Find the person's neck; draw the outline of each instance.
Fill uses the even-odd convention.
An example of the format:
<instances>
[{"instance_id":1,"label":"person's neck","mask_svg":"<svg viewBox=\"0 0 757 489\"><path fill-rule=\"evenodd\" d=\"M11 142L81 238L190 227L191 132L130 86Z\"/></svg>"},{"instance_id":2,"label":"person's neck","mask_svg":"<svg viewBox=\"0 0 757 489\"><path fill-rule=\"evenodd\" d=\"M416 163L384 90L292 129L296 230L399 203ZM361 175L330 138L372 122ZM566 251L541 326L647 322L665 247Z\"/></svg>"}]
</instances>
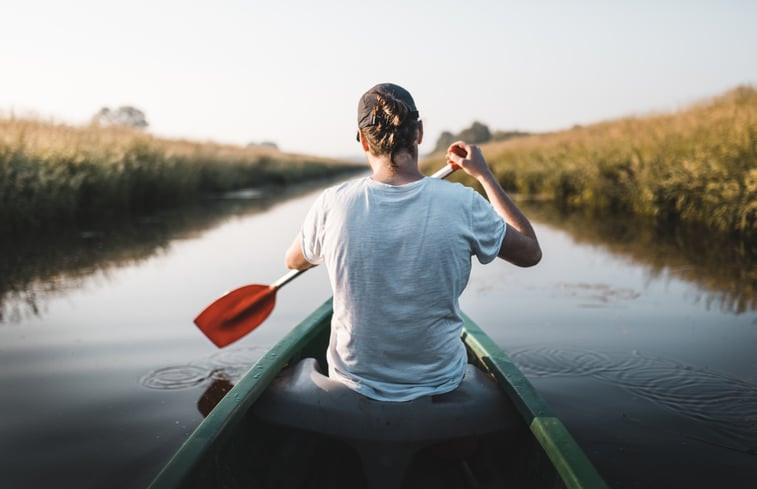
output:
<instances>
[{"instance_id":1,"label":"person's neck","mask_svg":"<svg viewBox=\"0 0 757 489\"><path fill-rule=\"evenodd\" d=\"M390 155L375 156L369 153L367 155L373 174L371 178L375 181L386 184L393 185L401 185L414 182L425 177L419 170L417 160L407 152L402 152L396 155L394 159L395 164L393 167Z\"/></svg>"}]
</instances>

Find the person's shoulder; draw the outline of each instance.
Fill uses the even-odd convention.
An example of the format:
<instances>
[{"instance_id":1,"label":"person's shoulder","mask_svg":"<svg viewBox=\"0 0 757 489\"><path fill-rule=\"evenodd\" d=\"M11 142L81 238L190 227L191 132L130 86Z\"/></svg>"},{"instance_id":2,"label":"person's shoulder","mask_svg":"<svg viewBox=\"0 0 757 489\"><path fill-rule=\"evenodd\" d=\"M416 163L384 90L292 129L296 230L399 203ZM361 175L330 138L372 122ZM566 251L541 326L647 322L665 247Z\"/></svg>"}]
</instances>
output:
<instances>
[{"instance_id":1,"label":"person's shoulder","mask_svg":"<svg viewBox=\"0 0 757 489\"><path fill-rule=\"evenodd\" d=\"M321 192L320 199L326 202L341 200L361 191L361 190L366 184L366 178L358 178L344 181L326 188Z\"/></svg>"},{"instance_id":2,"label":"person's shoulder","mask_svg":"<svg viewBox=\"0 0 757 489\"><path fill-rule=\"evenodd\" d=\"M433 178L427 178L426 184L435 191L446 195L453 196L460 198L470 198L472 194L476 194L475 190L461 183L445 180Z\"/></svg>"},{"instance_id":3,"label":"person's shoulder","mask_svg":"<svg viewBox=\"0 0 757 489\"><path fill-rule=\"evenodd\" d=\"M328 189L331 192L336 195L343 194L347 194L351 192L358 191L367 185L368 179L367 177L361 177L363 178L358 178L347 180L338 184L334 185Z\"/></svg>"},{"instance_id":4,"label":"person's shoulder","mask_svg":"<svg viewBox=\"0 0 757 489\"><path fill-rule=\"evenodd\" d=\"M329 193L338 193L346 191L357 186L361 185L364 179L362 178L355 178L336 183L324 188L321 192L322 194Z\"/></svg>"}]
</instances>

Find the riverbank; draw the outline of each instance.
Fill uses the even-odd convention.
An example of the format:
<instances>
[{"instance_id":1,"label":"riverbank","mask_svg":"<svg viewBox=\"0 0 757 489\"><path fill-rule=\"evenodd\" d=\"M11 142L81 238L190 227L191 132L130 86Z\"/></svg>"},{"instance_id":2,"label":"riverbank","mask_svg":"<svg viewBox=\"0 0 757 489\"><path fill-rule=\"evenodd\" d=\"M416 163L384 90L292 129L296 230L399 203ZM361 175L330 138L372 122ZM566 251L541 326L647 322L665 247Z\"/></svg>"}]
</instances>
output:
<instances>
[{"instance_id":1,"label":"riverbank","mask_svg":"<svg viewBox=\"0 0 757 489\"><path fill-rule=\"evenodd\" d=\"M235 146L158 138L137 130L119 127L79 127L33 120L11 118L0 120L0 230L12 232L76 225L100 219L108 219L151 212L196 201L204 195L243 188L288 184L362 169L364 165L356 165L335 160L283 153L272 148Z\"/></svg>"},{"instance_id":2,"label":"riverbank","mask_svg":"<svg viewBox=\"0 0 757 489\"><path fill-rule=\"evenodd\" d=\"M757 87L743 86L675 113L625 118L557 132L484 145L483 150L497 178L508 191L551 200L563 209L582 209L599 216L625 213L653 217L664 223L684 222L702 224L713 230L736 234L751 240L757 236ZM431 167L440 165L440 158L432 158L426 163Z\"/></svg>"}]
</instances>

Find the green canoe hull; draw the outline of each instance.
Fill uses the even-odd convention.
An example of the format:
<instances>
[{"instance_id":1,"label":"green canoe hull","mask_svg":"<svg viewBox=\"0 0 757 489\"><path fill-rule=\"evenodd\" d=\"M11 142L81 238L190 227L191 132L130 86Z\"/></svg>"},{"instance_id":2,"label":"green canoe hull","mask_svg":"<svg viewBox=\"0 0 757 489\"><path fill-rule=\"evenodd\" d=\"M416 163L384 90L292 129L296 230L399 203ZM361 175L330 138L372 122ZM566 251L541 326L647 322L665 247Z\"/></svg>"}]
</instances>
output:
<instances>
[{"instance_id":1,"label":"green canoe hull","mask_svg":"<svg viewBox=\"0 0 757 489\"><path fill-rule=\"evenodd\" d=\"M257 418L250 409L284 367L306 357L314 357L325 365L324 355L328 341L332 307L329 299L264 355L212 410L151 484L150 489L197 488L269 488L365 487L366 483L358 456L344 443L329 437L271 425ZM459 440L453 452L467 451L472 461L467 472L450 462L444 447L430 447L417 455L405 476L405 487L465 487L606 488L606 484L560 420L554 416L530 383L500 348L466 315L462 338L469 352L469 361L494 378L513 403L522 420L522 430L502 436L489 436L475 441L475 449L470 450L470 440Z\"/></svg>"}]
</instances>

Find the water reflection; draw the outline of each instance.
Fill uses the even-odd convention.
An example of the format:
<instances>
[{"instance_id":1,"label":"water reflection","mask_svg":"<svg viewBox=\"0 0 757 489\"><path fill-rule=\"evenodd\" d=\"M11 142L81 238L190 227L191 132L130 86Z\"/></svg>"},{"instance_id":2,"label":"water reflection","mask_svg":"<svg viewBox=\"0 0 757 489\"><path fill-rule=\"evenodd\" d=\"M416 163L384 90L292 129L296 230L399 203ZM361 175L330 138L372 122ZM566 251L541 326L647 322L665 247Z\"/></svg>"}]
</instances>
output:
<instances>
[{"instance_id":1,"label":"water reflection","mask_svg":"<svg viewBox=\"0 0 757 489\"><path fill-rule=\"evenodd\" d=\"M235 385L228 379L224 378L218 378L211 383L197 402L198 411L206 418L212 410Z\"/></svg>"},{"instance_id":2,"label":"water reflection","mask_svg":"<svg viewBox=\"0 0 757 489\"><path fill-rule=\"evenodd\" d=\"M584 375L620 387L643 399L647 400L697 424L704 431L696 439L710 444L751 455L757 455L757 386L736 378L667 358L661 358L636 351L629 353L612 353L566 348L557 349L538 347L521 349L510 353L512 359L528 377L545 377L563 375Z\"/></svg>"},{"instance_id":3,"label":"water reflection","mask_svg":"<svg viewBox=\"0 0 757 489\"><path fill-rule=\"evenodd\" d=\"M341 177L284 187L242 190L212 197L199 205L139 217L129 221L103 222L90 229L75 229L43 235L4 237L0 243L0 324L18 322L44 314L46 301L63 292L79 288L91 280L108 280L108 272L116 268L136 265L152 256L167 252L172 240L191 238L232 218L265 211L277 203L308 192L327 183L345 178Z\"/></svg>"},{"instance_id":4,"label":"water reflection","mask_svg":"<svg viewBox=\"0 0 757 489\"><path fill-rule=\"evenodd\" d=\"M206 357L187 364L165 367L150 371L139 380L143 386L153 389L166 390L174 390L192 388L207 381L224 380L235 382L241 378L253 364L267 352L267 347L257 345L253 346L229 348L217 351Z\"/></svg>"},{"instance_id":5,"label":"water reflection","mask_svg":"<svg viewBox=\"0 0 757 489\"><path fill-rule=\"evenodd\" d=\"M140 380L140 384L147 388L161 390L178 390L187 389L204 384L208 385L197 402L197 409L205 418L210 412L244 375L249 369L258 360L268 351L269 347L255 346L222 349L206 357L188 364L165 367L153 370L144 375Z\"/></svg>"},{"instance_id":6,"label":"water reflection","mask_svg":"<svg viewBox=\"0 0 757 489\"><path fill-rule=\"evenodd\" d=\"M53 236L28 236L0 242L0 322L18 322L44 313L46 300L62 292L80 287L94 276L107 281L109 269L134 265L154 255L165 252L173 239L192 237L233 217L264 211L280 201L309 191L326 183L321 181L310 184L273 189L249 189L221 195L200 205L142 217L128 222L104 223L95 228L57 233ZM617 254L628 257L648 267L650 278L663 278L667 275L698 284L702 295L697 299L706 302L707 307L718 307L725 312L741 313L757 309L757 244L735 240L699 229L687 227L665 228L634 218L619 216L599 219L579 214L564 214L545 204L526 203L527 212L536 219L568 231L577 242L602 246ZM616 290L595 284L560 284L562 293L572 294L585 302L584 307L604 307L637 297L638 293L632 290Z\"/></svg>"},{"instance_id":7,"label":"water reflection","mask_svg":"<svg viewBox=\"0 0 757 489\"><path fill-rule=\"evenodd\" d=\"M641 293L629 288L617 287L602 283L559 283L556 286L561 294L573 297L579 307L594 308L611 307L622 302L635 300L641 296Z\"/></svg>"},{"instance_id":8,"label":"water reflection","mask_svg":"<svg viewBox=\"0 0 757 489\"><path fill-rule=\"evenodd\" d=\"M673 277L697 284L702 294L696 299L705 302L708 308L719 307L721 311L739 314L757 309L757 269L754 265L757 260L757 243L735 239L700 228L689 226L663 226L631 216L595 217L574 213L564 213L547 204L532 202L523 204L529 215L540 221L568 232L576 242L605 247L614 254L627 257L647 267L651 279ZM634 295L635 291L606 291L597 289L594 285L584 287L580 284L567 284L568 290L580 296L589 294L608 299L617 292L622 296Z\"/></svg>"}]
</instances>

